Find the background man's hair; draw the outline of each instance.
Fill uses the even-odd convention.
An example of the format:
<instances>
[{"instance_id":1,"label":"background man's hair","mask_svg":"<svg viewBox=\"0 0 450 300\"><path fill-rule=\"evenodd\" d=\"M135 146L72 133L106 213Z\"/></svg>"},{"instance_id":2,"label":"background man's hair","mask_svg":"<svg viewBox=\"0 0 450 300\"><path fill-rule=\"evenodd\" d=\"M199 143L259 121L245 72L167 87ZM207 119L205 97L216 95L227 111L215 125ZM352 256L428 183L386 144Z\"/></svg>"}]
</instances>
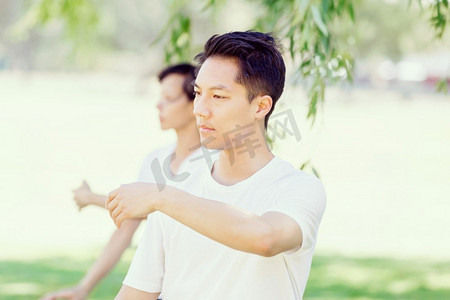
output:
<instances>
[{"instance_id":1,"label":"background man's hair","mask_svg":"<svg viewBox=\"0 0 450 300\"><path fill-rule=\"evenodd\" d=\"M197 70L209 57L218 56L236 59L239 67L239 72L235 80L246 87L248 100L251 101L256 97L262 95L268 95L273 99L273 104L271 109L265 118L265 126L267 129L267 122L275 107L277 101L283 92L285 80L285 65L281 53L281 49L274 37L269 33L263 33L250 31L244 32L232 32L221 35L214 35L207 41L204 47L204 51L198 54L195 59L200 65Z\"/></svg>"},{"instance_id":2,"label":"background man's hair","mask_svg":"<svg viewBox=\"0 0 450 300\"><path fill-rule=\"evenodd\" d=\"M173 74L179 74L185 76L185 80L183 84L183 91L187 96L190 101L193 101L195 97L194 94L194 89L192 83L195 79L195 68L192 64L185 63L169 66L161 71L158 76L160 82L166 77Z\"/></svg>"}]
</instances>

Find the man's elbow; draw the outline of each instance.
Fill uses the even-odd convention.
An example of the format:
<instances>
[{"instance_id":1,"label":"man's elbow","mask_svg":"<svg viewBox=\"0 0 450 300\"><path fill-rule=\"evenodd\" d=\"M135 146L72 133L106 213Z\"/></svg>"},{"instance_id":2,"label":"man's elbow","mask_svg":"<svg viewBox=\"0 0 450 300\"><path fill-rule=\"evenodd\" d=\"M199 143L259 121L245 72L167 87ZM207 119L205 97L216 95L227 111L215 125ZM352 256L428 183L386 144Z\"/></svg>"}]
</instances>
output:
<instances>
[{"instance_id":1,"label":"man's elbow","mask_svg":"<svg viewBox=\"0 0 450 300\"><path fill-rule=\"evenodd\" d=\"M261 256L266 257L272 257L281 253L300 247L302 243L302 238L297 236L292 236L291 238L287 238L281 239L280 234L274 231L275 230L271 230L267 232L256 241L254 245L254 253Z\"/></svg>"},{"instance_id":2,"label":"man's elbow","mask_svg":"<svg viewBox=\"0 0 450 300\"><path fill-rule=\"evenodd\" d=\"M157 300L158 297L160 293L152 293L141 291L125 285L122 285L122 287L119 292L117 296L116 295L115 300Z\"/></svg>"},{"instance_id":3,"label":"man's elbow","mask_svg":"<svg viewBox=\"0 0 450 300\"><path fill-rule=\"evenodd\" d=\"M265 257L272 257L282 252L277 249L276 239L275 235L271 232L268 232L263 236L258 239L254 246L255 246L255 254Z\"/></svg>"},{"instance_id":4,"label":"man's elbow","mask_svg":"<svg viewBox=\"0 0 450 300\"><path fill-rule=\"evenodd\" d=\"M269 244L262 243L257 250L257 254L264 257L271 257L276 255L280 253L274 249L274 247Z\"/></svg>"}]
</instances>

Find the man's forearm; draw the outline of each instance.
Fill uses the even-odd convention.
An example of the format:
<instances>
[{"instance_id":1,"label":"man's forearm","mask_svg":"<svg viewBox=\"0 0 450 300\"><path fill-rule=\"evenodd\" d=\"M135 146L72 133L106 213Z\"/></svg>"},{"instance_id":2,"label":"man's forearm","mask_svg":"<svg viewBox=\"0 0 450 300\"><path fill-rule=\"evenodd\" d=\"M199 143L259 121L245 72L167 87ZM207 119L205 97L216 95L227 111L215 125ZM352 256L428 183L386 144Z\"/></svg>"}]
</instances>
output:
<instances>
[{"instance_id":1,"label":"man's forearm","mask_svg":"<svg viewBox=\"0 0 450 300\"><path fill-rule=\"evenodd\" d=\"M108 196L99 194L93 193L92 194L90 197L90 203L93 205L103 208L105 208L105 204Z\"/></svg>"},{"instance_id":2,"label":"man's forearm","mask_svg":"<svg viewBox=\"0 0 450 300\"><path fill-rule=\"evenodd\" d=\"M107 206L112 218L118 227L124 220L145 216L156 210L160 211L203 235L232 248L238 250L266 256L270 256L293 249L302 244L302 232L296 221L285 214L278 212L267 212L260 216L240 210L240 209L224 203L198 197L172 187L168 187L160 192L154 184L138 183L123 185L109 193Z\"/></svg>"},{"instance_id":3,"label":"man's forearm","mask_svg":"<svg viewBox=\"0 0 450 300\"><path fill-rule=\"evenodd\" d=\"M253 214L248 213L226 204L216 201L200 198L176 189L168 189L162 201L158 201L158 210L198 232L214 240L237 250L248 252L265 256L271 255L273 238L274 233L271 226L261 217Z\"/></svg>"}]
</instances>

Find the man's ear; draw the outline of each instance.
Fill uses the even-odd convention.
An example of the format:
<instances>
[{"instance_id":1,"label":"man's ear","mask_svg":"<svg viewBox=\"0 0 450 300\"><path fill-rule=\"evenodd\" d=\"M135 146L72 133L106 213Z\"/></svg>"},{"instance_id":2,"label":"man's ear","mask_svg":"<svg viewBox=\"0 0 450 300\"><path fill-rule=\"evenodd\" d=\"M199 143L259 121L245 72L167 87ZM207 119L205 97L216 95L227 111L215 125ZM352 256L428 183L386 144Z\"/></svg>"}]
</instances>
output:
<instances>
[{"instance_id":1,"label":"man's ear","mask_svg":"<svg viewBox=\"0 0 450 300\"><path fill-rule=\"evenodd\" d=\"M272 107L273 103L273 101L271 97L267 95L263 95L265 96L258 96L255 103L257 105L256 108L257 109L256 111L255 118L258 119L264 119L265 117L270 111Z\"/></svg>"}]
</instances>

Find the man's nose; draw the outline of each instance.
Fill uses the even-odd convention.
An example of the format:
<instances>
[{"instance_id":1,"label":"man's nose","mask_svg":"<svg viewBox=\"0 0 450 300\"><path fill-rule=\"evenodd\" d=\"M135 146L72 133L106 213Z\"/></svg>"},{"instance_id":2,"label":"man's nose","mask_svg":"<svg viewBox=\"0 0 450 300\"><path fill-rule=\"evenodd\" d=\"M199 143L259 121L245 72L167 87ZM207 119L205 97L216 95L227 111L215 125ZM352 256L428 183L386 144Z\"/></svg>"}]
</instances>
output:
<instances>
[{"instance_id":1,"label":"man's nose","mask_svg":"<svg viewBox=\"0 0 450 300\"><path fill-rule=\"evenodd\" d=\"M196 117L209 118L211 114L207 104L207 100L208 101L206 97L202 95L198 95L194 100L194 107L193 112Z\"/></svg>"},{"instance_id":2,"label":"man's nose","mask_svg":"<svg viewBox=\"0 0 450 300\"><path fill-rule=\"evenodd\" d=\"M159 111L161 111L163 106L162 99L161 99L157 102L156 107Z\"/></svg>"}]
</instances>

